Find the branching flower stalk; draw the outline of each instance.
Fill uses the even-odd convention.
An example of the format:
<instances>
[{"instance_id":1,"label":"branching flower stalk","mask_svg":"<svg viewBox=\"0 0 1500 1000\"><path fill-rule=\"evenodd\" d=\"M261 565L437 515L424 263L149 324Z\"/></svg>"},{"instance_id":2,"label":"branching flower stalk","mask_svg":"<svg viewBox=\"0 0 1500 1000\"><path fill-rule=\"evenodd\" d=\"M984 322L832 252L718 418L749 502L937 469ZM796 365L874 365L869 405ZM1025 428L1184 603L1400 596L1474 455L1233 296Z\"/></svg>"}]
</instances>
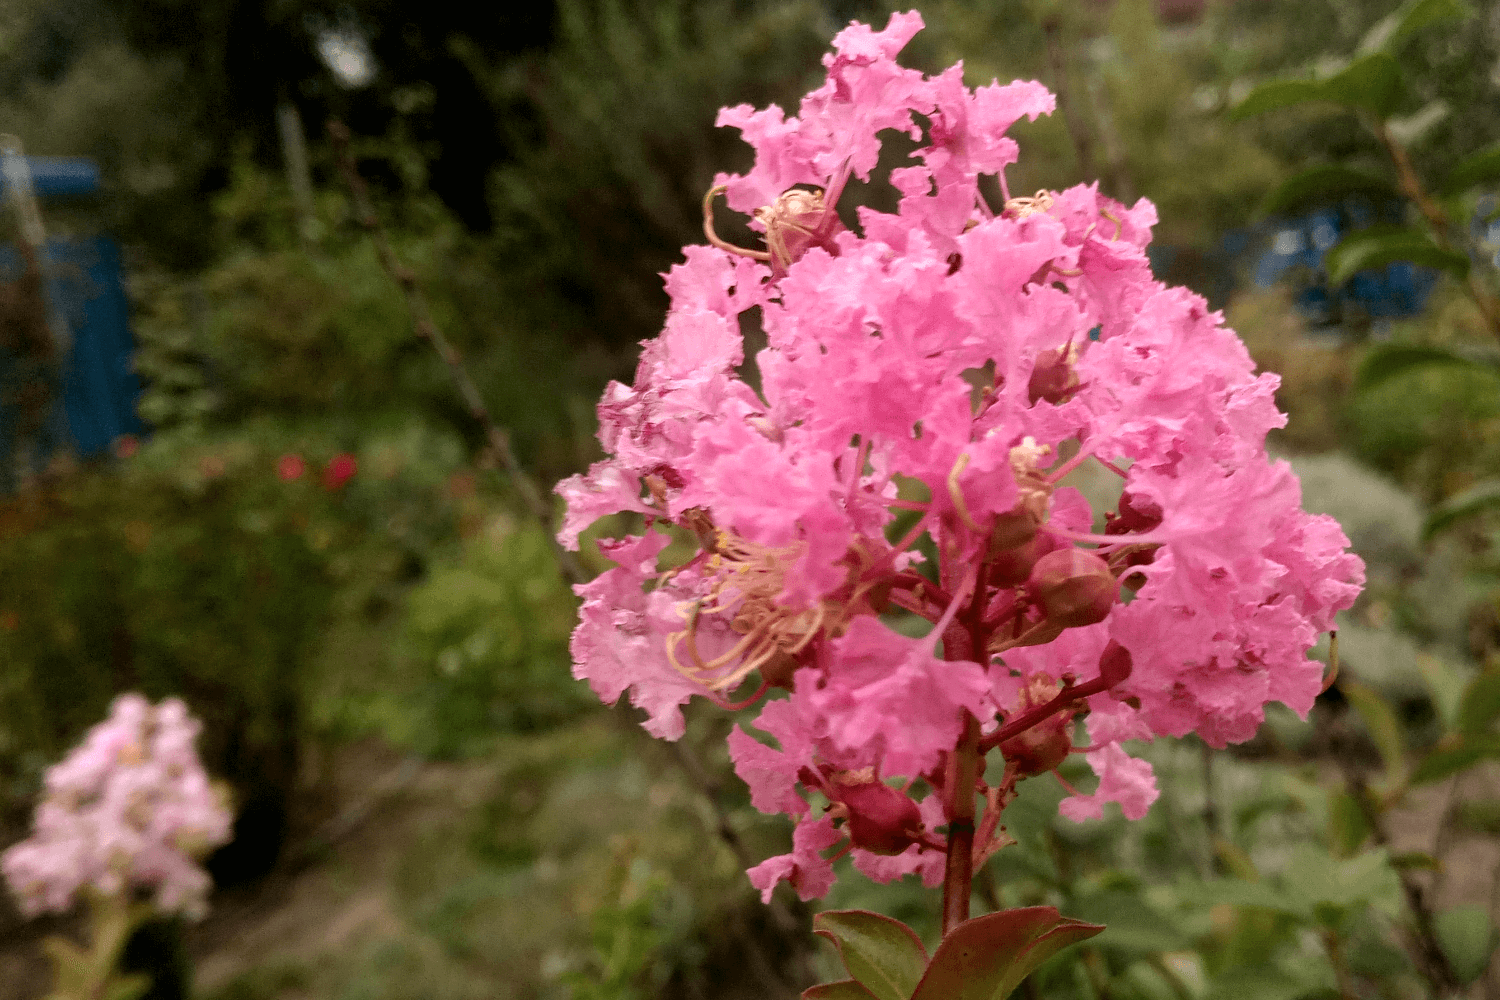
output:
<instances>
[{"instance_id":1,"label":"branching flower stalk","mask_svg":"<svg viewBox=\"0 0 1500 1000\"><path fill-rule=\"evenodd\" d=\"M757 154L748 174L718 176L703 201L706 246L691 246L665 279L672 303L661 337L645 344L633 386L611 383L598 408L605 459L557 487L569 508L558 538L570 550L595 519L628 510L645 519L646 532L600 542L616 566L577 590L585 600L572 644L576 674L611 704L627 693L653 735L675 741L684 733L682 705L700 696L734 712L758 708L757 737L736 726L727 744L756 808L794 818L792 852L752 865L748 875L767 901L781 881L809 900L829 890L840 858L879 882L914 875L943 892L944 935L966 933L975 870L1010 841L999 821L1018 784L1084 754L1099 783L1062 801L1061 813L1076 820L1100 816L1110 802L1139 819L1158 795L1150 766L1121 748L1126 741L1196 733L1213 748L1251 737L1272 700L1305 714L1322 686L1322 670L1306 653L1363 585L1363 567L1334 521L1302 512L1295 475L1265 454L1264 434L1285 421L1274 405L1275 375L1256 375L1246 349L1196 294L1154 281L1144 251L1156 213L1144 199L1129 208L1085 186L1012 199L1003 173L1019 154L1008 127L1053 110L1053 96L1037 82L965 88L960 66L930 78L895 61L922 19L897 13L883 31L851 23L823 61L829 76L791 118L779 108L726 107L717 123L738 128ZM901 196L897 212L839 216L839 194L853 177L868 182L886 129L905 131L919 148L889 179ZM1091 504L1065 477L1088 461L1117 477L1117 499ZM761 389L744 383L740 316L758 309L768 344L755 358ZM720 198L761 236L765 248L736 247L713 224ZM661 562L672 538L698 542L687 561ZM996 210L979 193L983 175L996 175L1004 200ZM1087 719L1087 745L1074 746L1076 722Z\"/></svg>"}]
</instances>

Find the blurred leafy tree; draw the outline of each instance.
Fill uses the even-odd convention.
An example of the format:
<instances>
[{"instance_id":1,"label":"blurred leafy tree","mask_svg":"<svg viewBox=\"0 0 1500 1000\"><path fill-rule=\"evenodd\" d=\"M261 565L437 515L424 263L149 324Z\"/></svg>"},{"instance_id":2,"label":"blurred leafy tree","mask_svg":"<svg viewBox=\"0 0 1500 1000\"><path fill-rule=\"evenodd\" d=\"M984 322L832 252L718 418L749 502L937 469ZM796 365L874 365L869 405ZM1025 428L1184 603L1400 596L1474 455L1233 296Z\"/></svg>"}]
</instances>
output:
<instances>
[{"instance_id":1,"label":"blurred leafy tree","mask_svg":"<svg viewBox=\"0 0 1500 1000\"><path fill-rule=\"evenodd\" d=\"M506 277L506 288L529 326L562 329L575 337L630 344L657 332L667 303L658 275L679 259L683 244L702 242L701 201L716 172L748 168L749 151L734 130L712 128L719 107L740 102L786 104L802 91L830 32L827 16L815 2L779 0L564 0L559 5L555 45L515 63L498 61L471 44L461 50L496 104L530 103L537 116L508 120L515 160L496 169L491 181L496 253Z\"/></svg>"}]
</instances>

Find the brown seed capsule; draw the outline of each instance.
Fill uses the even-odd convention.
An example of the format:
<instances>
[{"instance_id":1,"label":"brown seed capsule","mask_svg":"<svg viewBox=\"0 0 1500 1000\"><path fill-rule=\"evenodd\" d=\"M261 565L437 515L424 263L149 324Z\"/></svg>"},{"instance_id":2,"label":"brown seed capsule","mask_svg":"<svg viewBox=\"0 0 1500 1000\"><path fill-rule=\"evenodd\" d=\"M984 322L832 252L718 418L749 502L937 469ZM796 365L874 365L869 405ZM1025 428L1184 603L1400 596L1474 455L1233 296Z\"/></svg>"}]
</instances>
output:
<instances>
[{"instance_id":1,"label":"brown seed capsule","mask_svg":"<svg viewBox=\"0 0 1500 1000\"><path fill-rule=\"evenodd\" d=\"M1116 599L1118 587L1107 563L1097 555L1070 547L1047 553L1036 561L1027 584L1032 600L1041 607L1048 620L1063 627L1079 627L1102 621L1108 614Z\"/></svg>"}]
</instances>

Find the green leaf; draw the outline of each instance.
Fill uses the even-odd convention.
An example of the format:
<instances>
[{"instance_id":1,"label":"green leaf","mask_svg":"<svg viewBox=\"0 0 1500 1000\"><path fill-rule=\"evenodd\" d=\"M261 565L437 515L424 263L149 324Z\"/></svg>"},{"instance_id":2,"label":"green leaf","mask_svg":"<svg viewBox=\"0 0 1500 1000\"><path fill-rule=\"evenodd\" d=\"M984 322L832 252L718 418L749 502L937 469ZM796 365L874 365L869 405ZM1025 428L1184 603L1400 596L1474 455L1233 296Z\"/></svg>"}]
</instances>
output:
<instances>
[{"instance_id":1,"label":"green leaf","mask_svg":"<svg viewBox=\"0 0 1500 1000\"><path fill-rule=\"evenodd\" d=\"M820 912L814 919L814 932L833 940L852 979L861 984L879 1000L908 1000L927 967L928 956L918 936L902 922L880 914L862 910Z\"/></svg>"},{"instance_id":2,"label":"green leaf","mask_svg":"<svg viewBox=\"0 0 1500 1000\"><path fill-rule=\"evenodd\" d=\"M1486 969L1495 946L1495 933L1485 907L1471 904L1444 911L1434 917L1434 930L1439 943L1457 978L1465 984L1475 981Z\"/></svg>"},{"instance_id":3,"label":"green leaf","mask_svg":"<svg viewBox=\"0 0 1500 1000\"><path fill-rule=\"evenodd\" d=\"M1200 905L1210 906L1222 904L1263 909L1307 919L1311 917L1311 909L1301 899L1295 899L1268 883L1259 881L1251 882L1234 879L1220 879L1205 882L1184 894Z\"/></svg>"},{"instance_id":4,"label":"green leaf","mask_svg":"<svg viewBox=\"0 0 1500 1000\"><path fill-rule=\"evenodd\" d=\"M1323 81L1307 79L1273 80L1255 87L1240 104L1231 110L1231 119L1240 120L1259 114L1289 106L1327 99Z\"/></svg>"},{"instance_id":5,"label":"green leaf","mask_svg":"<svg viewBox=\"0 0 1500 1000\"><path fill-rule=\"evenodd\" d=\"M1500 757L1500 735L1487 734L1443 739L1416 767L1409 778L1412 785L1426 784L1441 780L1468 768L1483 760Z\"/></svg>"},{"instance_id":6,"label":"green leaf","mask_svg":"<svg viewBox=\"0 0 1500 1000\"><path fill-rule=\"evenodd\" d=\"M1477 675L1465 688L1459 708L1457 721L1459 730L1466 735L1478 735L1487 732L1500 715L1500 671L1488 670ZM1500 481L1496 481L1497 493L1500 493Z\"/></svg>"},{"instance_id":7,"label":"green leaf","mask_svg":"<svg viewBox=\"0 0 1500 1000\"><path fill-rule=\"evenodd\" d=\"M1349 194L1367 194L1381 196L1394 196L1399 193L1390 182L1378 176L1337 164L1323 164L1306 169L1290 177L1269 194L1260 207L1261 215L1290 214L1308 206L1337 200Z\"/></svg>"},{"instance_id":8,"label":"green leaf","mask_svg":"<svg viewBox=\"0 0 1500 1000\"><path fill-rule=\"evenodd\" d=\"M1032 907L995 912L960 924L944 938L910 1000L1005 1000L1028 974L1063 948L1101 933L1105 927L1062 917L1055 907Z\"/></svg>"},{"instance_id":9,"label":"green leaf","mask_svg":"<svg viewBox=\"0 0 1500 1000\"><path fill-rule=\"evenodd\" d=\"M1461 20L1471 15L1473 10L1465 0L1410 0L1406 4L1379 22L1366 34L1359 47L1361 53L1383 50L1390 51L1400 42L1415 32L1434 24L1450 20Z\"/></svg>"},{"instance_id":10,"label":"green leaf","mask_svg":"<svg viewBox=\"0 0 1500 1000\"><path fill-rule=\"evenodd\" d=\"M1074 908L1076 918L1107 926L1095 943L1100 949L1112 949L1135 955L1145 955L1179 951L1190 947L1187 939L1168 917L1158 912L1145 902L1138 891L1113 890L1095 894L1079 900Z\"/></svg>"},{"instance_id":11,"label":"green leaf","mask_svg":"<svg viewBox=\"0 0 1500 1000\"><path fill-rule=\"evenodd\" d=\"M1215 976L1205 994L1206 1000L1302 1000L1315 996L1326 996L1328 991L1322 983L1293 975L1272 965L1249 967L1240 966L1227 969Z\"/></svg>"},{"instance_id":12,"label":"green leaf","mask_svg":"<svg viewBox=\"0 0 1500 1000\"><path fill-rule=\"evenodd\" d=\"M1380 120L1389 117L1399 103L1404 90L1403 80L1399 64L1389 54L1378 52L1358 58L1334 76L1324 81L1325 99L1350 107L1365 110Z\"/></svg>"},{"instance_id":13,"label":"green leaf","mask_svg":"<svg viewBox=\"0 0 1500 1000\"><path fill-rule=\"evenodd\" d=\"M1472 359L1442 348L1417 344L1390 344L1379 346L1369 351L1361 362L1355 378L1355 392L1367 392L1388 379L1422 368L1434 366L1460 367L1481 371L1490 371L1489 367Z\"/></svg>"},{"instance_id":14,"label":"green leaf","mask_svg":"<svg viewBox=\"0 0 1500 1000\"><path fill-rule=\"evenodd\" d=\"M1438 246L1425 234L1416 230L1399 227L1374 226L1347 234L1324 258L1324 267L1332 285L1342 285L1362 270L1383 267L1394 262L1408 262L1449 272L1461 278L1467 273L1470 262L1466 254Z\"/></svg>"},{"instance_id":15,"label":"green leaf","mask_svg":"<svg viewBox=\"0 0 1500 1000\"><path fill-rule=\"evenodd\" d=\"M1450 171L1442 186L1442 194L1447 195L1455 195L1482 184L1500 182L1500 143L1496 143L1471 154L1458 162Z\"/></svg>"},{"instance_id":16,"label":"green leaf","mask_svg":"<svg viewBox=\"0 0 1500 1000\"><path fill-rule=\"evenodd\" d=\"M1455 820L1459 828L1470 832L1493 835L1500 834L1500 799L1483 799L1461 803L1457 806Z\"/></svg>"},{"instance_id":17,"label":"green leaf","mask_svg":"<svg viewBox=\"0 0 1500 1000\"><path fill-rule=\"evenodd\" d=\"M1380 753L1387 772L1393 778L1405 772L1405 739L1401 725L1393 707L1386 699L1373 689L1357 682L1344 680L1339 686L1360 717Z\"/></svg>"},{"instance_id":18,"label":"green leaf","mask_svg":"<svg viewBox=\"0 0 1500 1000\"><path fill-rule=\"evenodd\" d=\"M1500 508L1500 477L1479 482L1443 502L1430 513L1423 527L1423 539L1428 539L1455 522L1473 516L1486 510Z\"/></svg>"},{"instance_id":19,"label":"green leaf","mask_svg":"<svg viewBox=\"0 0 1500 1000\"><path fill-rule=\"evenodd\" d=\"M1457 729L1462 698L1470 680L1469 674L1443 658L1426 653L1416 653L1415 661L1431 696L1431 700L1436 713L1445 730Z\"/></svg>"},{"instance_id":20,"label":"green leaf","mask_svg":"<svg viewBox=\"0 0 1500 1000\"><path fill-rule=\"evenodd\" d=\"M103 995L105 1000L138 1000L150 990L152 981L150 977L142 972L115 978L106 988Z\"/></svg>"},{"instance_id":21,"label":"green leaf","mask_svg":"<svg viewBox=\"0 0 1500 1000\"><path fill-rule=\"evenodd\" d=\"M1293 849L1281 877L1284 892L1308 907L1325 923L1335 923L1343 911L1359 906L1370 905L1392 909L1399 908L1401 890L1399 880L1384 849L1371 849L1344 860L1334 858L1326 849L1304 842Z\"/></svg>"},{"instance_id":22,"label":"green leaf","mask_svg":"<svg viewBox=\"0 0 1500 1000\"><path fill-rule=\"evenodd\" d=\"M803 1000L875 1000L875 995L858 981L851 979L813 985L801 994Z\"/></svg>"},{"instance_id":23,"label":"green leaf","mask_svg":"<svg viewBox=\"0 0 1500 1000\"><path fill-rule=\"evenodd\" d=\"M1420 870L1435 871L1440 871L1443 867L1441 862L1430 853L1419 851L1397 853L1389 858L1391 866L1399 871L1416 871Z\"/></svg>"},{"instance_id":24,"label":"green leaf","mask_svg":"<svg viewBox=\"0 0 1500 1000\"><path fill-rule=\"evenodd\" d=\"M1346 792L1337 792L1329 796L1329 838L1333 852L1340 857L1348 857L1354 854L1370 835L1371 828L1365 814L1352 795Z\"/></svg>"}]
</instances>

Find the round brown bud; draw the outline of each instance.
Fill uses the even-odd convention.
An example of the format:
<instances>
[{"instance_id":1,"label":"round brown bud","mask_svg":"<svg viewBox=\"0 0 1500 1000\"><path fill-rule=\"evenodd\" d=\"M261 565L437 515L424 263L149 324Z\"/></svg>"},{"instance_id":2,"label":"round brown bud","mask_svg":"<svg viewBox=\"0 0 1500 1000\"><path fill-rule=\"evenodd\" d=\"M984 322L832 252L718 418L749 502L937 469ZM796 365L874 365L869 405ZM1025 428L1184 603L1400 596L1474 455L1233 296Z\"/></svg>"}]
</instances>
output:
<instances>
[{"instance_id":1,"label":"round brown bud","mask_svg":"<svg viewBox=\"0 0 1500 1000\"><path fill-rule=\"evenodd\" d=\"M1100 622L1107 616L1117 597L1118 586L1106 562L1095 554L1071 547L1047 553L1036 561L1027 584L1033 601L1040 606L1050 621L1063 627L1078 627Z\"/></svg>"}]
</instances>

